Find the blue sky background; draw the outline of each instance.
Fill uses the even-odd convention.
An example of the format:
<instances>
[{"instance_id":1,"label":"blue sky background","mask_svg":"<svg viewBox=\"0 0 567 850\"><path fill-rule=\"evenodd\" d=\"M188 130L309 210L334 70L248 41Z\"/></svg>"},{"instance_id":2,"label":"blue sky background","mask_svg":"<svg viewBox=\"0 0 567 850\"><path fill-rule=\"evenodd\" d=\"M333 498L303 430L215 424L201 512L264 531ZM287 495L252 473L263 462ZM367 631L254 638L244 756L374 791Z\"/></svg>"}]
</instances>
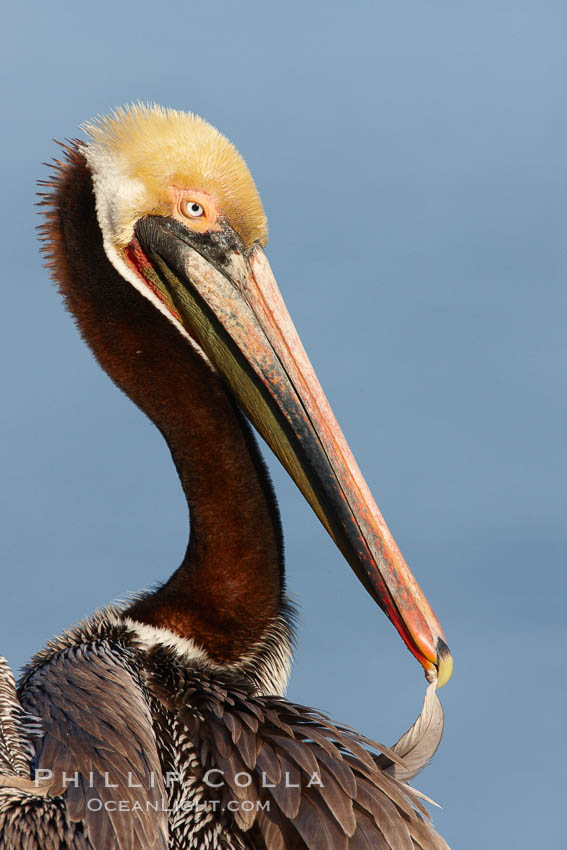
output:
<instances>
[{"instance_id":1,"label":"blue sky background","mask_svg":"<svg viewBox=\"0 0 567 850\"><path fill-rule=\"evenodd\" d=\"M17 668L52 635L107 601L168 576L182 557L187 537L185 505L166 448L157 432L99 370L75 330L42 266L35 237L34 181L46 173L40 164L58 152L51 138L73 137L84 119L137 98L198 112L220 128L242 151L257 181L271 225L269 257L292 315L357 459L396 538L445 628L456 662L454 678L441 694L448 718L443 746L418 785L445 806L435 821L455 849L559 850L565 846L566 589L565 518L567 183L566 51L567 7L564 2L516 0L351 2L233 2L156 4L100 1L91 6L54 0L5 11L3 47L3 277L0 339L3 398L1 417L1 546L0 649ZM290 481L270 457L285 528L290 590L303 606L300 642L289 695L322 708L386 743L392 743L420 711L423 675L389 623L365 594Z\"/></svg>"}]
</instances>

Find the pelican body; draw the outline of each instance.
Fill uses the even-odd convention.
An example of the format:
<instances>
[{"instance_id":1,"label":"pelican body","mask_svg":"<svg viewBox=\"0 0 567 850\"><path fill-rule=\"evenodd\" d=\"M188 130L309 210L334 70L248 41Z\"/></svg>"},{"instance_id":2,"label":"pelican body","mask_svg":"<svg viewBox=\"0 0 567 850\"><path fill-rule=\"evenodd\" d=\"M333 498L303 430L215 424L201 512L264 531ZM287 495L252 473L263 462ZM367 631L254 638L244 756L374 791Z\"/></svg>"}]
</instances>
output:
<instances>
[{"instance_id":1,"label":"pelican body","mask_svg":"<svg viewBox=\"0 0 567 850\"><path fill-rule=\"evenodd\" d=\"M191 536L183 562L164 585L99 611L52 641L31 659L17 685L6 663L0 663L0 849L5 850L51 848L177 850L294 850L331 848L412 850L447 847L431 825L418 792L406 784L435 752L442 731L442 713L434 690L451 676L451 660L440 625L398 549L349 450L290 319L264 253L268 230L260 198L243 158L219 132L193 114L136 105L86 126L88 140L68 144L45 186L43 235L50 269L86 343L109 376L159 428L171 451L189 507ZM274 451L370 595L385 612L431 682L420 721L390 750L283 696L292 654L294 611L286 595L281 525L275 496L249 421Z\"/></svg>"}]
</instances>

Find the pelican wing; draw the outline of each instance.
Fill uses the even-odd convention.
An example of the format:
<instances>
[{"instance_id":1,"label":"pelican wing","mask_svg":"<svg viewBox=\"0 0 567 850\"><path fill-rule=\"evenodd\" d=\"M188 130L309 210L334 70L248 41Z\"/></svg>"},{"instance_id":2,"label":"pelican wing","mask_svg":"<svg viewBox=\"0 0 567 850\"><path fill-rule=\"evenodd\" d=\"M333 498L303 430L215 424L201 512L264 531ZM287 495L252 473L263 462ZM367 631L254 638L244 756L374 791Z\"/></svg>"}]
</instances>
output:
<instances>
[{"instance_id":1,"label":"pelican wing","mask_svg":"<svg viewBox=\"0 0 567 850\"><path fill-rule=\"evenodd\" d=\"M419 727L406 749L415 756L407 768L397 752L368 739L348 727L334 723L320 712L276 696L256 696L244 680L213 672L178 668L176 681L172 681L171 665L156 664L149 688L184 723L201 763L201 782L208 786L209 801L216 811L231 812L235 832L239 831L259 850L415 850L448 850L447 845L434 829L418 792L398 779L391 767L414 774L419 755L416 750ZM167 675L160 681L160 670L169 670Z\"/></svg>"},{"instance_id":2,"label":"pelican wing","mask_svg":"<svg viewBox=\"0 0 567 850\"><path fill-rule=\"evenodd\" d=\"M44 733L36 747L35 766L48 785L47 794L43 788L14 791L0 802L0 846L28 848L71 846L91 850L131 850L142 847L148 850L165 850L168 845L167 813L164 809L165 792L151 719L142 691L119 648L107 641L101 640L88 645L75 646L55 654L48 663L38 667L22 686L22 701L25 708L41 718Z\"/></svg>"}]
</instances>

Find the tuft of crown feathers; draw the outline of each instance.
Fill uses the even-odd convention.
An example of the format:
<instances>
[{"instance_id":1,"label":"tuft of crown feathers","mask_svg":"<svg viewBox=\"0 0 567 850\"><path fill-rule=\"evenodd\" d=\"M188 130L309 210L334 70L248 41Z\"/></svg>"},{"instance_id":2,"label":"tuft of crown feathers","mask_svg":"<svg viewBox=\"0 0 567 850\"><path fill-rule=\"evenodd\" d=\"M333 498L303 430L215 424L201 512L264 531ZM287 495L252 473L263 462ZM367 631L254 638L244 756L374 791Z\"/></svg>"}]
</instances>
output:
<instances>
[{"instance_id":1,"label":"tuft of crown feathers","mask_svg":"<svg viewBox=\"0 0 567 850\"><path fill-rule=\"evenodd\" d=\"M209 123L193 113L164 108L157 105L134 104L115 110L84 125L83 129L89 138L86 148L87 158L90 162L89 150L96 151L96 159L107 158L126 177L144 187L144 199L153 199L157 207L165 190L171 186L200 190L213 196L219 209L249 248L257 241L265 246L268 235L266 218L256 186L245 161L231 142ZM153 212L146 207L140 210L132 210L132 215Z\"/></svg>"}]
</instances>

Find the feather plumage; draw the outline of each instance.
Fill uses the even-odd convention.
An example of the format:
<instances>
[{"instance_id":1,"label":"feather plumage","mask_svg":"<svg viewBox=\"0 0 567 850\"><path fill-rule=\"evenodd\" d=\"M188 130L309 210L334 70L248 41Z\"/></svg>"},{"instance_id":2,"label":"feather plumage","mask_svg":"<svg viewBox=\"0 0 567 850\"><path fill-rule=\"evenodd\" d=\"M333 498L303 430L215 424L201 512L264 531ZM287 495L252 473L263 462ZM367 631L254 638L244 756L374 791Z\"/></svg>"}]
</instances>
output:
<instances>
[{"instance_id":1,"label":"feather plumage","mask_svg":"<svg viewBox=\"0 0 567 850\"><path fill-rule=\"evenodd\" d=\"M244 815L240 810L235 816L235 827L250 834L258 827L268 848L359 847L371 839L388 850L437 850L448 847L433 829L419 795L399 777L416 774L437 746L442 730L442 712L432 685L428 689L421 716L391 751L348 727L334 723L322 713L275 696L258 695L251 686L229 674L194 668L182 668L159 652L150 660L148 687L151 693L185 724L194 749L203 752L201 744L206 741L206 760L201 765L202 772L218 771L233 798L250 806ZM383 749L392 753L393 759L383 754ZM409 755L407 766L403 757Z\"/></svg>"},{"instance_id":2,"label":"feather plumage","mask_svg":"<svg viewBox=\"0 0 567 850\"><path fill-rule=\"evenodd\" d=\"M11 789L0 786L0 848L30 850L48 845L77 847L85 850L200 847L287 850L382 848L389 850L446 850L447 845L435 832L418 793L404 781L419 771L434 752L442 731L442 712L433 687L429 687L420 717L391 750L314 710L279 697L259 694L255 683L238 672L189 662L167 646L143 647L119 609L109 608L54 641L31 661L21 683L17 700L12 676L4 675L3 694L9 694L12 716L42 716L42 737L19 731L20 769L27 777L14 776ZM45 788L36 788L31 780L29 752L34 749L34 767L53 771ZM104 808L118 799L127 801L124 814ZM88 812L88 799L102 800L102 809ZM169 788L168 774L178 777Z\"/></svg>"}]
</instances>

